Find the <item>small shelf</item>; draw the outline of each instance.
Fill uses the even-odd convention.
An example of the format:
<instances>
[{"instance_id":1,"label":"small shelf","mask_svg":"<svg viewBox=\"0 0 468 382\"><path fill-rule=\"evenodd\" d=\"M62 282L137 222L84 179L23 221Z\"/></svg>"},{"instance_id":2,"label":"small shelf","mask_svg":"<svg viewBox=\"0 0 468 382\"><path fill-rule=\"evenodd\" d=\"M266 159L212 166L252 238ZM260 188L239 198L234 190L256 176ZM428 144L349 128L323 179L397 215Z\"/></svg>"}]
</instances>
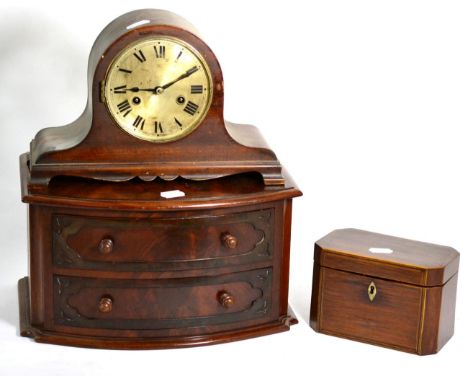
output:
<instances>
[{"instance_id":1,"label":"small shelf","mask_svg":"<svg viewBox=\"0 0 468 382\"><path fill-rule=\"evenodd\" d=\"M134 178L128 181L118 182L96 180L77 177L71 177L59 176L52 179L45 194L50 196L102 200L112 199L117 200L166 201L160 193L178 190L186 194L176 199L198 200L247 195L264 191L265 187L261 175L256 173L247 173L203 181L189 180L179 178L169 181L158 178L151 181L145 181L138 178Z\"/></svg>"},{"instance_id":2,"label":"small shelf","mask_svg":"<svg viewBox=\"0 0 468 382\"><path fill-rule=\"evenodd\" d=\"M250 205L267 202L272 202L302 195L285 170L283 175L287 183L283 186L265 186L261 173L249 172L206 180L191 180L180 177L173 180L164 180L159 178L149 181L143 180L137 177L124 181L107 181L81 177L69 176L57 176L52 179L47 187L32 190L28 189L30 174L28 166L28 154L23 154L20 159L22 190L22 202L44 204L55 206L72 206L82 208L99 208L108 209L157 211L172 210L183 210ZM170 199L162 197L160 193L175 190L183 191L184 196Z\"/></svg>"}]
</instances>

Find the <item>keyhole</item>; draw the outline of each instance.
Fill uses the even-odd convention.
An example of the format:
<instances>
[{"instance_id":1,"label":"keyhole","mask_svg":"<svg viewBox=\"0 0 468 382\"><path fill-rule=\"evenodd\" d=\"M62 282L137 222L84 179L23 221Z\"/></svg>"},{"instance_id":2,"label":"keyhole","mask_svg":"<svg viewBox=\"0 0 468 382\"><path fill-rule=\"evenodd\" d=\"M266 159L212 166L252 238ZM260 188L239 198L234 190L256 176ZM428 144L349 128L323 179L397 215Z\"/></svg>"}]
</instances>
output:
<instances>
[{"instance_id":1,"label":"keyhole","mask_svg":"<svg viewBox=\"0 0 468 382\"><path fill-rule=\"evenodd\" d=\"M375 282L371 282L369 286L368 287L368 296L370 301L372 302L374 299L377 293L377 289L374 283Z\"/></svg>"}]
</instances>

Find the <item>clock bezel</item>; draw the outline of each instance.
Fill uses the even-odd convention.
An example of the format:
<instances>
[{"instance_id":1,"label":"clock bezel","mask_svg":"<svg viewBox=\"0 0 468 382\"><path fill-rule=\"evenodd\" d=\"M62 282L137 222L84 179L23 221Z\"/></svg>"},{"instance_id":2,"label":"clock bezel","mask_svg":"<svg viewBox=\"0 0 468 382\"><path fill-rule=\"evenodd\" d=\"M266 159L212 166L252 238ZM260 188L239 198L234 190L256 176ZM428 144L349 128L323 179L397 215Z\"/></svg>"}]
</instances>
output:
<instances>
[{"instance_id":1,"label":"clock bezel","mask_svg":"<svg viewBox=\"0 0 468 382\"><path fill-rule=\"evenodd\" d=\"M134 138L153 143L165 143L177 141L187 136L196 130L205 119L211 106L213 98L213 78L207 62L199 51L192 45L181 39L176 37L160 34L162 35L153 35L135 40L120 50L120 52L114 56L106 71L102 93L106 109L117 126L127 134ZM149 41L169 41L177 44L190 51L198 60L208 80L207 95L207 101L201 113L197 116L197 120L188 127L183 129L180 134L165 137L160 135L155 135L151 137L144 134L134 134L121 124L115 114L111 109L109 97L110 91L108 87L109 83L109 76L113 69L115 69L115 64L129 51L142 44L144 44Z\"/></svg>"}]
</instances>

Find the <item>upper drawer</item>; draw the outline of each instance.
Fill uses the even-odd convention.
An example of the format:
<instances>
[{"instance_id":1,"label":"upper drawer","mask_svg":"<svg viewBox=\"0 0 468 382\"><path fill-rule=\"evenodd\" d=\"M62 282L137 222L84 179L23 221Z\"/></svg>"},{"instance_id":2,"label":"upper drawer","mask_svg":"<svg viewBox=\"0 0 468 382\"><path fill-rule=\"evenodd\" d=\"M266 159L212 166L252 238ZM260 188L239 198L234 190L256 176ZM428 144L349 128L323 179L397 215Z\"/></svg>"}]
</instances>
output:
<instances>
[{"instance_id":1,"label":"upper drawer","mask_svg":"<svg viewBox=\"0 0 468 382\"><path fill-rule=\"evenodd\" d=\"M79 216L55 215L53 221L53 254L54 264L63 267L94 269L106 269L126 271L147 271L176 270L234 265L269 259L272 254L272 231L274 224L274 209L268 209L220 216L196 216L185 218L151 219L116 219L90 218Z\"/></svg>"}]
</instances>

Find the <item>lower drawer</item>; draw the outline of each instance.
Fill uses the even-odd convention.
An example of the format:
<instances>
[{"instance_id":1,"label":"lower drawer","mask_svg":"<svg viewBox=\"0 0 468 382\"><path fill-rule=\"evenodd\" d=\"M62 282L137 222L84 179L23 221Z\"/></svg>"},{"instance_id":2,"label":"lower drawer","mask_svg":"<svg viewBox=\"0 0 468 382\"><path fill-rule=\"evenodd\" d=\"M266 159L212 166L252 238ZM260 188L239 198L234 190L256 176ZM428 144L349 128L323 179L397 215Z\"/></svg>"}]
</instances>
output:
<instances>
[{"instance_id":1,"label":"lower drawer","mask_svg":"<svg viewBox=\"0 0 468 382\"><path fill-rule=\"evenodd\" d=\"M322 267L320 271L320 289L318 317L318 330L326 333L414 352L418 349L420 333L421 314L424 300L424 289L420 287L355 274ZM369 294L374 295L372 301Z\"/></svg>"},{"instance_id":2,"label":"lower drawer","mask_svg":"<svg viewBox=\"0 0 468 382\"><path fill-rule=\"evenodd\" d=\"M79 327L117 329L154 329L188 327L228 323L264 317L268 320L271 303L271 268L262 269L219 276L165 280L129 280L95 279L54 275L54 324Z\"/></svg>"}]
</instances>

